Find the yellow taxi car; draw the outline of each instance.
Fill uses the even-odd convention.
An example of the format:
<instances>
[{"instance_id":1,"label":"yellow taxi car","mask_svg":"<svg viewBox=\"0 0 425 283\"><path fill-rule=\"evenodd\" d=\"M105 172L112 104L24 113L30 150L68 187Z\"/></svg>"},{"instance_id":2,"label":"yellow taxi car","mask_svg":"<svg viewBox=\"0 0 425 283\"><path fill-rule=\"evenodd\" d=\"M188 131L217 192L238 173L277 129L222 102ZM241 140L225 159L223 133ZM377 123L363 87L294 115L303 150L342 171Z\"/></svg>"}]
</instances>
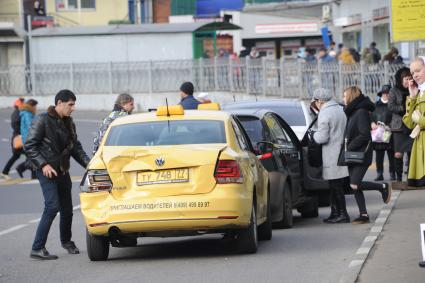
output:
<instances>
[{"instance_id":1,"label":"yellow taxi car","mask_svg":"<svg viewBox=\"0 0 425 283\"><path fill-rule=\"evenodd\" d=\"M272 236L272 227L269 201L268 174L254 153L245 133L237 120L230 114L221 111L201 110L185 110L179 106L159 107L156 112L136 114L115 120L108 129L98 151L92 159L82 182L80 196L82 213L84 217L87 229L86 239L89 258L94 261L108 259L110 245L116 247L137 245L137 238L146 236L153 237L200 235L207 233L223 233L236 241L241 252L252 253L257 251L258 240L269 240Z\"/></svg>"}]
</instances>

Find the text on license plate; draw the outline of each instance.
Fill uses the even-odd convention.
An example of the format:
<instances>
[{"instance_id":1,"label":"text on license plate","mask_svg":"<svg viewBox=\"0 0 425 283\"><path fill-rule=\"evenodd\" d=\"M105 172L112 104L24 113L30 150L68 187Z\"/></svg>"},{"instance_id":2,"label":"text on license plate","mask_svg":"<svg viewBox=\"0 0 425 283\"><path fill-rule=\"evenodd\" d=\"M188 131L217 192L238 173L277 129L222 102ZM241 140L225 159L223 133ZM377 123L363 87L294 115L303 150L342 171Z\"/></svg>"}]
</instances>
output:
<instances>
[{"instance_id":1,"label":"text on license plate","mask_svg":"<svg viewBox=\"0 0 425 283\"><path fill-rule=\"evenodd\" d=\"M170 183L180 183L189 181L189 172L188 168L180 168L182 169L160 170L158 171L140 172L137 175L137 184L140 185L163 184Z\"/></svg>"}]
</instances>

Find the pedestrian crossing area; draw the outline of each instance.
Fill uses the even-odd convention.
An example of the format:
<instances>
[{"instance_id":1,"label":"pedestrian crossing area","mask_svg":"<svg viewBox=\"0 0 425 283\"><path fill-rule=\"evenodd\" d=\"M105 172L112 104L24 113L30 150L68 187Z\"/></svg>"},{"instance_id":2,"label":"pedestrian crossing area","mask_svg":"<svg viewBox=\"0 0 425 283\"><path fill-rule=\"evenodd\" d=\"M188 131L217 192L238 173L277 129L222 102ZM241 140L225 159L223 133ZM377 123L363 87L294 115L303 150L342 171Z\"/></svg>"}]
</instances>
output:
<instances>
[{"instance_id":1,"label":"pedestrian crossing area","mask_svg":"<svg viewBox=\"0 0 425 283\"><path fill-rule=\"evenodd\" d=\"M33 180L29 178L13 178L11 179L1 179L0 182L0 187L3 187L15 185L28 185L39 184L39 182L36 178L36 180ZM71 179L73 183L76 183L81 181L82 180L82 176L71 176Z\"/></svg>"}]
</instances>

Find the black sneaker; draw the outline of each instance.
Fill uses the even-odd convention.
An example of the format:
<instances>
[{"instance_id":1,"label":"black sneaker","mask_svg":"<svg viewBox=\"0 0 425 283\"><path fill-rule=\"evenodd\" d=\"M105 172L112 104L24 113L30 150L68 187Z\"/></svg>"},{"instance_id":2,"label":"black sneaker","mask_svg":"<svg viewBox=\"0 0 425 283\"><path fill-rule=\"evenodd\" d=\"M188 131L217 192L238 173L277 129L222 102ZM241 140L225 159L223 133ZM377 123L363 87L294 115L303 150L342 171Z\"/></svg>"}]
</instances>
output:
<instances>
[{"instance_id":1,"label":"black sneaker","mask_svg":"<svg viewBox=\"0 0 425 283\"><path fill-rule=\"evenodd\" d=\"M62 244L62 247L67 250L69 254L78 254L80 253L78 248L76 246L74 242L73 241L69 241L69 242Z\"/></svg>"},{"instance_id":2,"label":"black sneaker","mask_svg":"<svg viewBox=\"0 0 425 283\"><path fill-rule=\"evenodd\" d=\"M53 260L58 259L58 256L54 255L52 255L48 252L46 248L41 248L43 249L35 250L31 250L30 257L32 258L44 260Z\"/></svg>"},{"instance_id":3,"label":"black sneaker","mask_svg":"<svg viewBox=\"0 0 425 283\"><path fill-rule=\"evenodd\" d=\"M390 173L390 180L392 181L396 181L396 174L394 173Z\"/></svg>"},{"instance_id":4,"label":"black sneaker","mask_svg":"<svg viewBox=\"0 0 425 283\"><path fill-rule=\"evenodd\" d=\"M359 217L354 220L353 220L352 224L365 224L370 222L369 217L368 215L360 215Z\"/></svg>"},{"instance_id":5,"label":"black sneaker","mask_svg":"<svg viewBox=\"0 0 425 283\"><path fill-rule=\"evenodd\" d=\"M388 183L383 183L383 189L382 187L381 192L382 198L385 204L388 204L390 202L391 198L392 190L392 186Z\"/></svg>"},{"instance_id":6,"label":"black sneaker","mask_svg":"<svg viewBox=\"0 0 425 283\"><path fill-rule=\"evenodd\" d=\"M23 173L25 170L24 171L21 167L17 166L16 168L16 172L17 172L20 178L24 178Z\"/></svg>"},{"instance_id":7,"label":"black sneaker","mask_svg":"<svg viewBox=\"0 0 425 283\"><path fill-rule=\"evenodd\" d=\"M384 179L383 175L381 174L377 176L374 180L375 181L383 181Z\"/></svg>"}]
</instances>

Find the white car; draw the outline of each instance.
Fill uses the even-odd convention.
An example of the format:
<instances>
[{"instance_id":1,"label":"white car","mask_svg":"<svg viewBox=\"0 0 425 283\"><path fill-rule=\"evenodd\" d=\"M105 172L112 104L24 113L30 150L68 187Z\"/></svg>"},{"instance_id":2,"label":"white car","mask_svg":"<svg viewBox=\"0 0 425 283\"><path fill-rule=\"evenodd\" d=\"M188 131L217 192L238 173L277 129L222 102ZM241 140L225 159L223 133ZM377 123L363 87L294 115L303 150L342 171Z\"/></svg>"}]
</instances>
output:
<instances>
[{"instance_id":1,"label":"white car","mask_svg":"<svg viewBox=\"0 0 425 283\"><path fill-rule=\"evenodd\" d=\"M266 109L271 110L276 113L284 119L295 133L300 141L302 139L306 131L314 118L314 115L310 112L309 108L304 101L296 99L269 99L271 100L252 101L254 100L244 101L239 101L226 104L221 106L224 110L239 109Z\"/></svg>"}]
</instances>

